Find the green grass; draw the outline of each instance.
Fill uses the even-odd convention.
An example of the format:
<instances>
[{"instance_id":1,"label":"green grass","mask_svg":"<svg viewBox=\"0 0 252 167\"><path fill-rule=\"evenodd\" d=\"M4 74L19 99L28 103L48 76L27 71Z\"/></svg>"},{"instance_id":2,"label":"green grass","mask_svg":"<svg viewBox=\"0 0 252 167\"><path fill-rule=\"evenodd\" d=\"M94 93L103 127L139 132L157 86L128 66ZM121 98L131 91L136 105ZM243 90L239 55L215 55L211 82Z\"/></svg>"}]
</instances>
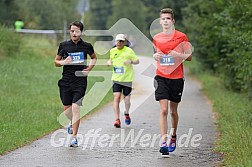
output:
<instances>
[{"instance_id":1,"label":"green grass","mask_svg":"<svg viewBox=\"0 0 252 167\"><path fill-rule=\"evenodd\" d=\"M0 155L26 144L52 131L61 127L57 120L57 118L62 111L62 105L59 96L57 83L61 76L62 68L58 68L54 67L53 60L56 53L57 46L53 41L49 42L44 38L27 38L23 37L23 42L25 45L18 55L5 56L0 59L0 111L1 115L0 120L0 143ZM214 76L209 72L205 71L196 60L186 63L192 74L198 78L203 84L202 90L211 100L213 104L213 110L217 113L218 117L217 123L220 134L214 150L223 153L224 157L223 161L223 165L230 166L252 166L251 156L252 140L252 107L251 103L246 96L226 90L220 78ZM102 81L102 77L89 77L88 91L95 82ZM104 99L92 112L93 112L102 105L112 100L111 90ZM109 70L104 66L97 66L94 70Z\"/></svg>"},{"instance_id":2,"label":"green grass","mask_svg":"<svg viewBox=\"0 0 252 167\"><path fill-rule=\"evenodd\" d=\"M185 64L190 70L194 77L195 76L202 82L203 86L202 90L209 98L212 102L213 106L213 110L217 113L217 122L219 133L219 138L214 149L214 150L224 154L223 159L222 165L227 166L236 166L243 167L252 166L252 130L252 105L250 101L247 96L227 90L223 85L224 85L221 79L213 75L209 72L204 71L203 69L197 61L193 61Z\"/></svg>"},{"instance_id":3,"label":"green grass","mask_svg":"<svg viewBox=\"0 0 252 167\"><path fill-rule=\"evenodd\" d=\"M0 61L0 111L1 115L0 120L0 142L2 143L0 146L0 155L24 145L47 134L52 131L61 127L57 119L63 109L59 96L57 81L61 78L62 68L56 68L53 61L57 50L56 44L48 41L46 38L23 37L23 42L25 45L19 54L3 57ZM107 102L112 100L112 94L110 91L102 102L93 110L91 112L100 107ZM90 77L88 80L88 89L90 89L95 82L100 81L99 77ZM95 70L100 70L99 67Z\"/></svg>"}]
</instances>

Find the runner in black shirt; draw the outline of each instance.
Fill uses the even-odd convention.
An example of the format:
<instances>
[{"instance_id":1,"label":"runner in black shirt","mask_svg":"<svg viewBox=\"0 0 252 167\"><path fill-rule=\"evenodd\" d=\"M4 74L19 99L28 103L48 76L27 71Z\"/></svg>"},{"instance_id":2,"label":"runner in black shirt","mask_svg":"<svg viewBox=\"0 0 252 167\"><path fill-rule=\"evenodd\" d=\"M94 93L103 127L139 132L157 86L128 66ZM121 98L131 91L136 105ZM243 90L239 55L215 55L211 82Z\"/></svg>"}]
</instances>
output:
<instances>
[{"instance_id":1,"label":"runner in black shirt","mask_svg":"<svg viewBox=\"0 0 252 167\"><path fill-rule=\"evenodd\" d=\"M82 105L82 101L84 97L87 85L87 76L90 70L91 71L95 64L97 59L93 47L90 43L85 42L81 39L81 35L84 28L83 24L79 21L75 21L69 25L69 29L71 40L60 43L56 57L54 61L57 68L63 66L62 80L61 78L58 83L60 93L60 97L62 102L64 106L64 111L65 115L69 118L70 122L68 129L68 133L73 135L70 141L70 147L77 147L78 145L77 138L77 134L80 121L80 106ZM87 65L87 55L89 55L91 59L90 63L91 64Z\"/></svg>"}]
</instances>

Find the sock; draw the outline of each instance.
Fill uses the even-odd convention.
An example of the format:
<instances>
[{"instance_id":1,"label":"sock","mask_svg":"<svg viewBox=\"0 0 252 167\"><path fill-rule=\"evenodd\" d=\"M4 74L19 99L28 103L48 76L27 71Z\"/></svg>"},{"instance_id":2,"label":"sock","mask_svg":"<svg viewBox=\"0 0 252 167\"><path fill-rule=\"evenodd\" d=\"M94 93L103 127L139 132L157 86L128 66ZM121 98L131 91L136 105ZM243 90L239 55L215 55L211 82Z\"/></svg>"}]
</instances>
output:
<instances>
[{"instance_id":1,"label":"sock","mask_svg":"<svg viewBox=\"0 0 252 167\"><path fill-rule=\"evenodd\" d=\"M176 135L173 136L172 134L172 138L176 138Z\"/></svg>"}]
</instances>

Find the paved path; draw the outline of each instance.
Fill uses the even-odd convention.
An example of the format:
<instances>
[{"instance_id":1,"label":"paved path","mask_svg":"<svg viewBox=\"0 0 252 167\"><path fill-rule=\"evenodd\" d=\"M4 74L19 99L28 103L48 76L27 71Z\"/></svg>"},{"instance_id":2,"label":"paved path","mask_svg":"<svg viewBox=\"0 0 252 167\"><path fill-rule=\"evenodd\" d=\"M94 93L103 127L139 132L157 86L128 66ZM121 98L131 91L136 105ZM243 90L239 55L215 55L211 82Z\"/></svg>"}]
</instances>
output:
<instances>
[{"instance_id":1,"label":"paved path","mask_svg":"<svg viewBox=\"0 0 252 167\"><path fill-rule=\"evenodd\" d=\"M190 167L215 166L217 161L219 160L219 156L211 151L216 137L213 112L205 97L200 93L200 84L189 77L186 77L185 87L183 95L183 99L179 107L179 112L178 147L174 153L171 153L169 158L162 158L159 152L159 104L154 101L154 96L153 79L155 68L151 63L153 63L153 59L140 57L141 64L135 66L135 78L134 90L132 94L132 106L131 111L132 125L126 126L122 118L122 129L113 128L114 118L112 103L108 104L97 112L86 117L82 120L79 132L79 142L80 146L77 148L70 148L67 146L69 138L66 133L66 129L60 129L26 146L0 157L0 166L16 167L21 166L79 166L102 166L106 167L131 166L154 166L158 167L169 166Z\"/></svg>"}]
</instances>

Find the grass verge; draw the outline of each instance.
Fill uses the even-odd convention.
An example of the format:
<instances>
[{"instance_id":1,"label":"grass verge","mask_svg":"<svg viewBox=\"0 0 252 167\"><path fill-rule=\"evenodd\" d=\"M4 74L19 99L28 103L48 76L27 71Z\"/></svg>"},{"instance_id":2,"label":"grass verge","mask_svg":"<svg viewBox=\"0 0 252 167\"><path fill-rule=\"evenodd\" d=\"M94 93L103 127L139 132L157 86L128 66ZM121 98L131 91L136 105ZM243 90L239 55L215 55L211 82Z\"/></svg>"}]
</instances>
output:
<instances>
[{"instance_id":1,"label":"grass verge","mask_svg":"<svg viewBox=\"0 0 252 167\"><path fill-rule=\"evenodd\" d=\"M0 110L1 115L0 120L0 144L0 155L29 143L47 134L52 131L61 127L61 126L57 120L58 116L62 113L63 108L60 100L57 83L61 76L62 68L55 68L53 62L57 49L57 44L50 42L45 37L31 37L21 36L23 45L21 50L14 55L2 57L0 61ZM96 104L96 108L91 111L92 112L113 99L112 98L111 90L100 103ZM99 78L95 77L90 77L88 80L88 92L96 82L101 82ZM97 66L96 70L108 70L106 69L101 69Z\"/></svg>"},{"instance_id":2,"label":"grass verge","mask_svg":"<svg viewBox=\"0 0 252 167\"><path fill-rule=\"evenodd\" d=\"M185 64L189 69L192 75L197 77L202 83L203 87L202 91L208 96L212 103L214 112L216 112L218 116L217 120L218 130L220 135L215 147L214 150L220 152L224 155L223 158L222 165L227 166L236 166L243 167L252 166L252 161L251 157L252 153L252 116L252 105L250 101L247 96L227 90L224 86L223 81L219 78L204 70L196 60Z\"/></svg>"}]
</instances>

